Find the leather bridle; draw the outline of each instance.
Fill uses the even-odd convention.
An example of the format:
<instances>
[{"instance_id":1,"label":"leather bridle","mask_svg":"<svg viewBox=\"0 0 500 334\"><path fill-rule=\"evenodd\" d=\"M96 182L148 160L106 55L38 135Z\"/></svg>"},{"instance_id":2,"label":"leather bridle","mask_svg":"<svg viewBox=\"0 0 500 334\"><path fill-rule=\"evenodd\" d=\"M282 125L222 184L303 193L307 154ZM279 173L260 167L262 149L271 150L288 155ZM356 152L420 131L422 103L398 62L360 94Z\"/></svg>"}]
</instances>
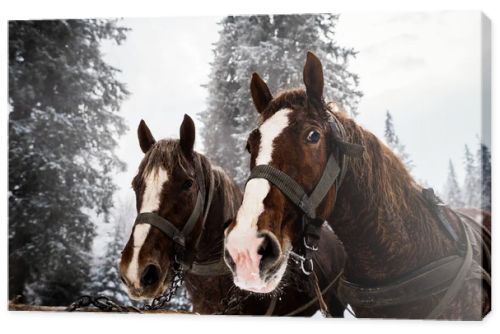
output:
<instances>
[{"instance_id":1,"label":"leather bridle","mask_svg":"<svg viewBox=\"0 0 500 334\"><path fill-rule=\"evenodd\" d=\"M325 220L321 217L318 217L316 211L318 207L332 187L335 185L337 192L347 172L348 158L352 157L357 158L361 157L364 151L364 146L357 144L349 143L345 141L346 135L344 127L332 113L329 122L330 128L332 132L335 148L329 156L325 167L321 177L313 191L309 194L291 177L284 172L270 165L258 165L253 168L247 182L252 179L265 179L275 186L294 204L302 211L303 233L303 256L293 251L290 252L292 259L300 265L304 274L309 275L313 272L312 252L317 251L319 242L321 227Z\"/></svg>"},{"instance_id":2,"label":"leather bridle","mask_svg":"<svg viewBox=\"0 0 500 334\"><path fill-rule=\"evenodd\" d=\"M214 184L213 175L211 174L208 190L206 186L206 182L202 166L200 155L194 155L195 176L198 187L198 191L195 206L186 222L181 229L169 220L154 212L140 213L136 219L134 225L141 224L148 224L157 228L175 243L175 248L174 261L182 270L199 275L217 275L230 271L226 267L222 258L211 262L202 263L195 260L198 247L202 235L209 210L212 202L214 190ZM201 218L201 230L192 247L187 247L188 240L192 235L193 230L197 223Z\"/></svg>"}]
</instances>

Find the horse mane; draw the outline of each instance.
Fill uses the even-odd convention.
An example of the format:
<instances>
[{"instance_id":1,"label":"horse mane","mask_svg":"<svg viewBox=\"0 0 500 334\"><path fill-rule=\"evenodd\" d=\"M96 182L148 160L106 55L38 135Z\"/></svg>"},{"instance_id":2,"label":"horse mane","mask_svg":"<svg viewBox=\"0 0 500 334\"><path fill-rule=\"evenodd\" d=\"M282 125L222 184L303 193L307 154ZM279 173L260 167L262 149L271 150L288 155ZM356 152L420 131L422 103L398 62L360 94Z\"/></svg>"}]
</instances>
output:
<instances>
[{"instance_id":1,"label":"horse mane","mask_svg":"<svg viewBox=\"0 0 500 334\"><path fill-rule=\"evenodd\" d=\"M213 177L214 185L214 191L219 192L222 196L224 213L223 214L224 219L223 224L228 219L232 218L235 216L242 199L242 195L241 191L237 185L222 168L216 165L212 164L208 158L202 154L198 153L201 159L206 179L210 178L209 171ZM238 201L235 201L234 198L238 198Z\"/></svg>"},{"instance_id":2,"label":"horse mane","mask_svg":"<svg viewBox=\"0 0 500 334\"><path fill-rule=\"evenodd\" d=\"M395 153L373 134L359 125L344 112L332 112L330 103L327 107L329 112L335 116L344 127L346 132L346 141L363 145L366 149L361 159L350 159L346 179L350 177L350 184L355 184L357 188L362 189L367 198L371 198L374 204L391 216L400 216L403 212L407 214L415 211L415 205L422 202L421 188L410 174L407 168L401 160Z\"/></svg>"}]
</instances>

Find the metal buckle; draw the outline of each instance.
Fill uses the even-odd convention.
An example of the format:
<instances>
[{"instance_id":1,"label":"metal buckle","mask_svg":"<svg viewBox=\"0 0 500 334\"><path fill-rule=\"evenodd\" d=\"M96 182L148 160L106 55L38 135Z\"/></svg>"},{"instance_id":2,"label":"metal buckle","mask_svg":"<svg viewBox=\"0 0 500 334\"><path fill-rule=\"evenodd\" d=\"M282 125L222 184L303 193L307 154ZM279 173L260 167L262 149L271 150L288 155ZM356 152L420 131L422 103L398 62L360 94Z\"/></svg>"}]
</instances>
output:
<instances>
[{"instance_id":1,"label":"metal buckle","mask_svg":"<svg viewBox=\"0 0 500 334\"><path fill-rule=\"evenodd\" d=\"M300 264L301 269L303 273L307 276L308 276L313 273L314 266L313 265L313 260L311 259L306 259L305 257L298 254L292 251L290 253L291 258L296 264ZM307 269L305 263L308 262L309 264L309 270Z\"/></svg>"},{"instance_id":2,"label":"metal buckle","mask_svg":"<svg viewBox=\"0 0 500 334\"><path fill-rule=\"evenodd\" d=\"M306 249L313 251L317 251L319 249L318 245L314 246L312 246L308 244L306 239L308 238L304 237L303 240L304 245Z\"/></svg>"},{"instance_id":3,"label":"metal buckle","mask_svg":"<svg viewBox=\"0 0 500 334\"><path fill-rule=\"evenodd\" d=\"M313 264L313 260L311 259L304 259L304 261L301 261L301 269L303 273L307 276L308 276L313 273L314 268ZM308 262L310 266L310 270L307 270L305 267L305 263Z\"/></svg>"},{"instance_id":4,"label":"metal buckle","mask_svg":"<svg viewBox=\"0 0 500 334\"><path fill-rule=\"evenodd\" d=\"M301 262L305 261L305 258L302 256L298 254L293 251L290 251L290 256L291 260L292 260L297 264L301 263Z\"/></svg>"}]
</instances>

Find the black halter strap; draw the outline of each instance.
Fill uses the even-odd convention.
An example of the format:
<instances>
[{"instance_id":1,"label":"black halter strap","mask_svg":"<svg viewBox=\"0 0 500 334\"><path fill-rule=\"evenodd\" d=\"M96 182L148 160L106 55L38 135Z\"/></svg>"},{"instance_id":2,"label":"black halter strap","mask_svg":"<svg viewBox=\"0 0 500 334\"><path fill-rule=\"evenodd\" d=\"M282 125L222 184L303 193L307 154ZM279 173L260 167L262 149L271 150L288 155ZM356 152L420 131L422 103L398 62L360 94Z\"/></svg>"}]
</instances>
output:
<instances>
[{"instance_id":1,"label":"black halter strap","mask_svg":"<svg viewBox=\"0 0 500 334\"><path fill-rule=\"evenodd\" d=\"M195 206L188 219L180 231L171 221L153 212L140 213L136 219L134 225L141 224L148 224L154 226L160 230L171 239L175 242L176 260L185 270L189 270L193 265L195 256L201 237L201 232L197 237L192 248L187 249L187 240L190 236L193 229L201 217L202 221L202 231L206 220L213 196L213 179L211 180L207 194L205 179L201 163L201 158L197 155L194 160L196 180L199 189Z\"/></svg>"},{"instance_id":2,"label":"black halter strap","mask_svg":"<svg viewBox=\"0 0 500 334\"><path fill-rule=\"evenodd\" d=\"M330 125L340 162L338 163L334 153L331 153L328 159L322 175L313 191L308 195L301 185L288 175L282 171L270 165L258 165L253 168L247 182L252 179L259 178L265 179L275 186L293 203L303 212L303 228L305 255L302 256L292 252L291 256L300 263L303 271L306 275L312 273L313 266L312 261L312 252L317 250L320 236L320 232L324 219L317 216L316 210L332 187L336 185L337 192L346 174L348 161L348 158L352 157L356 158L361 157L364 151L364 146L357 144L349 143L343 140L346 136L345 129L335 116L331 115Z\"/></svg>"},{"instance_id":3,"label":"black halter strap","mask_svg":"<svg viewBox=\"0 0 500 334\"><path fill-rule=\"evenodd\" d=\"M140 213L137 217L135 221L135 225L140 224L148 224L154 226L162 231L166 235L170 237L178 246L185 247L186 245L186 239L189 235L201 214L203 208L201 199L202 195L199 191L198 193L195 207L185 225L182 230L179 230L173 223L166 219L155 213L151 212Z\"/></svg>"},{"instance_id":4,"label":"black halter strap","mask_svg":"<svg viewBox=\"0 0 500 334\"><path fill-rule=\"evenodd\" d=\"M340 168L332 154L329 158L320 180L310 196L303 189L295 180L280 170L268 165L258 165L252 170L249 179L260 178L266 179L274 185L293 203L310 219L316 219L316 209L335 182L340 172Z\"/></svg>"},{"instance_id":5,"label":"black halter strap","mask_svg":"<svg viewBox=\"0 0 500 334\"><path fill-rule=\"evenodd\" d=\"M309 196L302 187L295 180L282 171L270 165L258 165L253 168L247 182L252 179L257 178L264 178L280 189L280 191L302 211L304 215L311 219L316 219L316 210L326 195L334 184L339 188L346 174L348 157L360 157L364 151L363 145L349 143L344 141L345 131L340 122L332 115L330 123L334 137L334 141L337 146L339 152L341 163L341 167L337 162L334 153L330 154L322 175L316 186Z\"/></svg>"}]
</instances>

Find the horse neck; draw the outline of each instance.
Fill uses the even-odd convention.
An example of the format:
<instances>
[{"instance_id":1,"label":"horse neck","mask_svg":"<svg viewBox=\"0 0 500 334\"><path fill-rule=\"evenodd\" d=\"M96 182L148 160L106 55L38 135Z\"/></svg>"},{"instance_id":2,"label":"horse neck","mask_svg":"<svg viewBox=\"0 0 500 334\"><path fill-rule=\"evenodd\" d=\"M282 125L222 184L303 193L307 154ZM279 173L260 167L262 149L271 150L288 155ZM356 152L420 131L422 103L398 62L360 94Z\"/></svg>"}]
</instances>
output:
<instances>
[{"instance_id":1,"label":"horse neck","mask_svg":"<svg viewBox=\"0 0 500 334\"><path fill-rule=\"evenodd\" d=\"M235 216L236 212L241 201L241 192L234 182L218 167L212 168L207 160L204 165L206 185L206 189L210 189L210 182L214 182L213 189L213 198L208 211L207 216L200 240L196 256L196 260L199 262L216 260L222 257L224 234L224 225L227 220Z\"/></svg>"},{"instance_id":2,"label":"horse neck","mask_svg":"<svg viewBox=\"0 0 500 334\"><path fill-rule=\"evenodd\" d=\"M345 272L348 279L359 284L381 283L403 276L433 260L450 254L453 250L453 246L443 233L429 207L422 196L421 191L398 158L372 134L362 129L349 120L351 126L345 125L350 141L364 145L366 150L362 158L350 160L346 176L337 194L335 208L328 217L330 224L343 243L348 257Z\"/></svg>"}]
</instances>

